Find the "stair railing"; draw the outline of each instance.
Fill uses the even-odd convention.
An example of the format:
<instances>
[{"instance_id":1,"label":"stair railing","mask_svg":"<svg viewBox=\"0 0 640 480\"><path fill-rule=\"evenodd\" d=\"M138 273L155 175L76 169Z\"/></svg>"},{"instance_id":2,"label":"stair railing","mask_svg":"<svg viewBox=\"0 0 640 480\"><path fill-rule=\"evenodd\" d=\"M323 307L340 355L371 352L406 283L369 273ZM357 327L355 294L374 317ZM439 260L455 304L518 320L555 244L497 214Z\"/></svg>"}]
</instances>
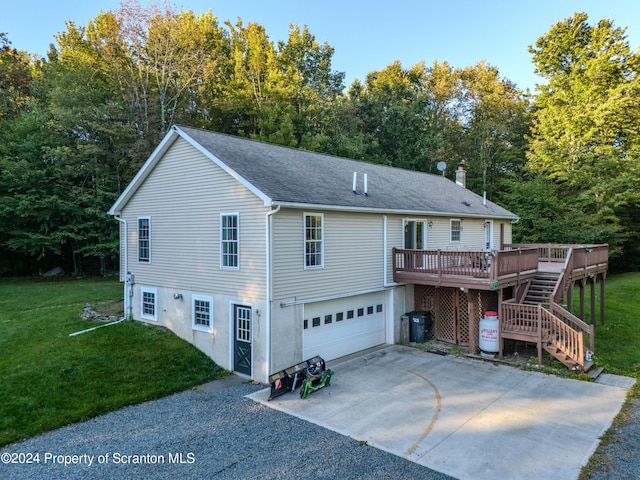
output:
<instances>
[{"instance_id":1,"label":"stair railing","mask_svg":"<svg viewBox=\"0 0 640 480\"><path fill-rule=\"evenodd\" d=\"M552 302L550 306L550 312L562 322L566 324L574 330L579 332L584 335L586 334L589 339L589 348L593 353L594 349L594 326L588 324L570 312L560 305L554 302Z\"/></svg>"},{"instance_id":2,"label":"stair railing","mask_svg":"<svg viewBox=\"0 0 640 480\"><path fill-rule=\"evenodd\" d=\"M585 365L584 342L584 336L582 331L578 331L574 329L567 323L555 315L543 308L542 309L542 315L549 327L549 336L548 343L558 352L568 360L570 360L578 366L582 372Z\"/></svg>"},{"instance_id":3,"label":"stair railing","mask_svg":"<svg viewBox=\"0 0 640 480\"><path fill-rule=\"evenodd\" d=\"M573 248L568 248L563 266L553 291L550 298L550 302L554 302L558 304L562 304L563 297L569 287L571 273L573 270Z\"/></svg>"}]
</instances>

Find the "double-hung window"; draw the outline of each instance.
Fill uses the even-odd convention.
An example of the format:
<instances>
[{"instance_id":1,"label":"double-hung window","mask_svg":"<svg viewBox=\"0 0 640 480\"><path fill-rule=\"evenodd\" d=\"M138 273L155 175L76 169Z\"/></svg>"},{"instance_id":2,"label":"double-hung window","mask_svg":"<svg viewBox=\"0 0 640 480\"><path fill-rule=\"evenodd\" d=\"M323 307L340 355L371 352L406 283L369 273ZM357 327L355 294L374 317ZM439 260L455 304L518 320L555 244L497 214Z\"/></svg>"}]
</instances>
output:
<instances>
[{"instance_id":1,"label":"double-hung window","mask_svg":"<svg viewBox=\"0 0 640 480\"><path fill-rule=\"evenodd\" d=\"M138 261L140 262L149 263L151 256L151 221L150 217L138 217Z\"/></svg>"},{"instance_id":2,"label":"double-hung window","mask_svg":"<svg viewBox=\"0 0 640 480\"><path fill-rule=\"evenodd\" d=\"M323 214L308 214L304 213L305 231L304 243L305 253L305 268L323 267L323 251L324 247L323 242Z\"/></svg>"},{"instance_id":3,"label":"double-hung window","mask_svg":"<svg viewBox=\"0 0 640 480\"><path fill-rule=\"evenodd\" d=\"M451 219L450 222L450 241L453 242L460 242L461 240L461 232L462 228L460 219Z\"/></svg>"},{"instance_id":4,"label":"double-hung window","mask_svg":"<svg viewBox=\"0 0 640 480\"><path fill-rule=\"evenodd\" d=\"M193 329L202 331L211 332L213 323L213 297L200 295L192 295L192 325Z\"/></svg>"},{"instance_id":5,"label":"double-hung window","mask_svg":"<svg viewBox=\"0 0 640 480\"><path fill-rule=\"evenodd\" d=\"M145 287L141 287L141 318L150 320L157 321L157 289Z\"/></svg>"},{"instance_id":6,"label":"double-hung window","mask_svg":"<svg viewBox=\"0 0 640 480\"><path fill-rule=\"evenodd\" d=\"M221 268L234 269L239 269L239 213L234 213L232 214L221 214L220 217L221 261Z\"/></svg>"}]
</instances>

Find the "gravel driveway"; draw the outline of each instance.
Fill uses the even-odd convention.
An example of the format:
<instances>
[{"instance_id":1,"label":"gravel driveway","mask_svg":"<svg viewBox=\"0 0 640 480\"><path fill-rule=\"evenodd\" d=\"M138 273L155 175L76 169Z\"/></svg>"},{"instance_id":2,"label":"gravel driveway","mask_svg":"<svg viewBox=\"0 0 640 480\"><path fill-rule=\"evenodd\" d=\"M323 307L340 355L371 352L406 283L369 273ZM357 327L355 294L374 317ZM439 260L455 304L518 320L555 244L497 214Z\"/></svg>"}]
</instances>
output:
<instances>
[{"instance_id":1,"label":"gravel driveway","mask_svg":"<svg viewBox=\"0 0 640 480\"><path fill-rule=\"evenodd\" d=\"M640 399L636 398L629 401L623 408L622 422L616 425L610 433L608 442L598 448L592 459L592 464L586 478L590 480L617 480L640 479Z\"/></svg>"},{"instance_id":2,"label":"gravel driveway","mask_svg":"<svg viewBox=\"0 0 640 480\"><path fill-rule=\"evenodd\" d=\"M336 433L254 402L244 397L264 387L240 382L237 378L231 377L230 386L223 388L225 380L158 400L127 408L81 423L73 425L0 449L0 479L173 479L178 478L201 479L269 479L292 478L317 479L448 479L452 478ZM598 448L587 479L604 480L640 478L640 398L628 402L624 422L613 429L610 442ZM310 406L322 408L310 398Z\"/></svg>"},{"instance_id":3,"label":"gravel driveway","mask_svg":"<svg viewBox=\"0 0 640 480\"><path fill-rule=\"evenodd\" d=\"M245 395L256 391L263 386L235 382L229 387L217 392L196 389L114 412L83 423L73 425L3 448L0 452L0 479L171 479L180 478L199 479L277 479L288 478L321 479L443 479L452 478L323 428L246 399ZM310 401L309 405L320 409L322 405ZM39 463L19 464L37 458Z\"/></svg>"}]
</instances>

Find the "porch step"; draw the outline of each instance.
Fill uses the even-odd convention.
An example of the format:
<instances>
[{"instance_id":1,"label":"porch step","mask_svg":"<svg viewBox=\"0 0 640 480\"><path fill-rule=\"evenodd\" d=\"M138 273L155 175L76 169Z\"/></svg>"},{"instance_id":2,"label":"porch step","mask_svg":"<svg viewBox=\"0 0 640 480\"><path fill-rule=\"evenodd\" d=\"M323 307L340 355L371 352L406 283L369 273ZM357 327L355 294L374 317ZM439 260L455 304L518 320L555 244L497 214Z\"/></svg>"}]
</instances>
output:
<instances>
[{"instance_id":1,"label":"porch step","mask_svg":"<svg viewBox=\"0 0 640 480\"><path fill-rule=\"evenodd\" d=\"M550 353L553 357L565 365L568 369L575 369L579 366L573 359L569 357L560 350L551 344L543 345L543 349ZM585 361L583 373L587 373L593 365L593 361Z\"/></svg>"},{"instance_id":2,"label":"porch step","mask_svg":"<svg viewBox=\"0 0 640 480\"><path fill-rule=\"evenodd\" d=\"M604 367L598 367L597 369L591 370L587 372L588 375L595 380L604 370Z\"/></svg>"}]
</instances>

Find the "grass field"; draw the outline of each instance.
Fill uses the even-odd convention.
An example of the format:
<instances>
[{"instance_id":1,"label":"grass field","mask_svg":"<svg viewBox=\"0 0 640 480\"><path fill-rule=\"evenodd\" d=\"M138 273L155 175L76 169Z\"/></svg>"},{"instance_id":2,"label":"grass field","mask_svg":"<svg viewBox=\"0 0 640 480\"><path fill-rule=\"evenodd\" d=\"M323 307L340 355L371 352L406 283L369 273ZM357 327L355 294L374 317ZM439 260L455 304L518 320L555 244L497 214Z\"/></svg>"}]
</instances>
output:
<instances>
[{"instance_id":1,"label":"grass field","mask_svg":"<svg viewBox=\"0 0 640 480\"><path fill-rule=\"evenodd\" d=\"M605 304L606 318L604 326L596 322L595 341L596 365L605 367L605 372L635 377L640 380L640 294L640 273L628 273L609 277L606 281ZM608 460L605 453L606 445L610 443L625 442L626 440L619 430L633 421L634 415L631 401L627 401L615 419L611 428L602 436L600 445L581 472L579 479L584 480L597 477L606 478L606 472L602 467ZM629 391L628 400L640 399L640 381ZM578 303L574 301L574 311L578 311ZM585 315L590 318L589 307ZM573 298L577 298L578 292L576 291Z\"/></svg>"},{"instance_id":2,"label":"grass field","mask_svg":"<svg viewBox=\"0 0 640 480\"><path fill-rule=\"evenodd\" d=\"M81 421L118 408L171 394L228 374L196 348L167 331L128 321L72 337L68 334L99 325L96 321L80 319L81 310L87 303L98 306L122 298L122 284L116 281L96 280L58 280L54 281L0 280L0 404L0 446L71 423Z\"/></svg>"},{"instance_id":3,"label":"grass field","mask_svg":"<svg viewBox=\"0 0 640 480\"><path fill-rule=\"evenodd\" d=\"M604 366L607 372L640 378L640 273L628 273L608 277L606 281L605 304L605 325L600 325L599 320L599 310L596 315L595 341L596 365ZM587 305L586 317L591 316ZM588 292L584 295L588 299ZM576 307L575 312L580 311ZM576 291L574 298L578 295Z\"/></svg>"}]
</instances>

